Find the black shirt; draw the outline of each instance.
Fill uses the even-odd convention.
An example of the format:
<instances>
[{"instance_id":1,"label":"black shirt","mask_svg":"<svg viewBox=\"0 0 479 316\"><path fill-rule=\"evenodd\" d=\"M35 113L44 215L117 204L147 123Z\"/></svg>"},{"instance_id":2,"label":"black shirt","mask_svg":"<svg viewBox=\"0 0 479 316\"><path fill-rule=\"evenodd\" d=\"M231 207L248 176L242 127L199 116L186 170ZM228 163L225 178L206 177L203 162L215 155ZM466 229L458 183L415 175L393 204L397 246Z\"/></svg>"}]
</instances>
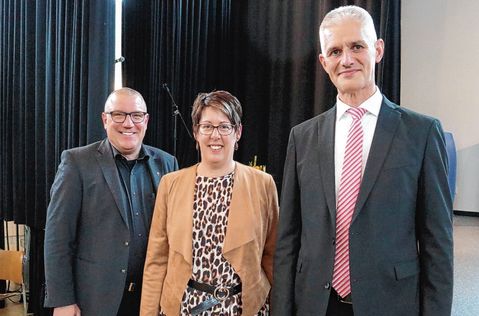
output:
<instances>
[{"instance_id":1,"label":"black shirt","mask_svg":"<svg viewBox=\"0 0 479 316\"><path fill-rule=\"evenodd\" d=\"M124 192L128 198L129 204L129 209L127 210L128 222L130 234L128 267L126 285L133 282L140 286L141 284L144 264L146 255L149 227L147 227L150 220L146 218L147 214L151 214L154 207L155 195L153 182L148 165L149 156L144 154L143 148L141 148L138 159L132 160L128 160L124 157L112 146L115 162L120 175Z\"/></svg>"}]
</instances>

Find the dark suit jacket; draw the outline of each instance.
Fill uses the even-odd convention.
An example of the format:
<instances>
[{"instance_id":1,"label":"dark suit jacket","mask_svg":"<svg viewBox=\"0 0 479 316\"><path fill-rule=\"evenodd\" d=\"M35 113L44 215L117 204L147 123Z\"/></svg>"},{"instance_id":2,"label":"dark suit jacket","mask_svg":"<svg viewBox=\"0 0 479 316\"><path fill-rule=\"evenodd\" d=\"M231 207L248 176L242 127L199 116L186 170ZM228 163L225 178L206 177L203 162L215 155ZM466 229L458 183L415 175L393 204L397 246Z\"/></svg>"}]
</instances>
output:
<instances>
[{"instance_id":1,"label":"dark suit jacket","mask_svg":"<svg viewBox=\"0 0 479 316\"><path fill-rule=\"evenodd\" d=\"M106 139L86 146L64 151L51 191L51 199L47 212L45 240L46 307L53 307L78 304L84 316L95 315L116 315L124 291L129 252L128 205L127 197L123 193L119 175L108 139ZM156 190L161 177L168 172L178 169L177 161L174 157L163 151L143 144L145 155L149 155L148 164ZM153 210L145 210L145 220L149 227ZM155 199L154 193L150 198Z\"/></svg>"},{"instance_id":2,"label":"dark suit jacket","mask_svg":"<svg viewBox=\"0 0 479 316\"><path fill-rule=\"evenodd\" d=\"M350 229L350 270L354 316L412 316L416 315L431 316L450 315L452 298L453 270L452 203L447 181L447 160L443 132L438 121L398 106L384 98L382 104ZM284 174L276 255L275 253L272 312L275 316L288 315L325 315L330 294L335 250L335 214L336 210L335 191L334 142L336 111L335 107L328 111L293 128L290 135Z\"/></svg>"}]
</instances>

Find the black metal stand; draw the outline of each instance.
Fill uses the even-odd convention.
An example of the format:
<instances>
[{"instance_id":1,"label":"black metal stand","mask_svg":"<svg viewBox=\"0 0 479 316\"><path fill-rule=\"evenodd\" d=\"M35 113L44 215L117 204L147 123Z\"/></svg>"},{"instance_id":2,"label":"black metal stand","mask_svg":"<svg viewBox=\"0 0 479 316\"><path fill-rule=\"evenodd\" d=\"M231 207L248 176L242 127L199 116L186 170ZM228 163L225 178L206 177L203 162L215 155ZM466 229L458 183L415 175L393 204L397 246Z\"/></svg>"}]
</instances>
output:
<instances>
[{"instance_id":1,"label":"black metal stand","mask_svg":"<svg viewBox=\"0 0 479 316\"><path fill-rule=\"evenodd\" d=\"M167 84L165 82L162 86L166 91L171 101L173 121L173 133L172 131L173 139L173 154L176 158L177 150L177 118L179 117L190 138L194 139L193 138L193 137L189 130L177 105L173 97Z\"/></svg>"}]
</instances>

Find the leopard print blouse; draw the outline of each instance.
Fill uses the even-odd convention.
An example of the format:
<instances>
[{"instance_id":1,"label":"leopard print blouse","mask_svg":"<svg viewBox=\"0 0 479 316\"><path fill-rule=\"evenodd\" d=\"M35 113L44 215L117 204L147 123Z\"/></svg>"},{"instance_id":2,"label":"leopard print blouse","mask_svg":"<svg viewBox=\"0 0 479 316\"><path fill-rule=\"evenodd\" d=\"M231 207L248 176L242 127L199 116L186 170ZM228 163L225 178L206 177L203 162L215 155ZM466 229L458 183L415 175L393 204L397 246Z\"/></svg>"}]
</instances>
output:
<instances>
[{"instance_id":1,"label":"leopard print blouse","mask_svg":"<svg viewBox=\"0 0 479 316\"><path fill-rule=\"evenodd\" d=\"M239 277L227 260L223 257L222 252L227 226L230 202L232 194L234 178L234 172L225 176L212 178L200 176L196 177L195 193L193 209L193 268L192 279L202 283L206 283L216 286L221 285L227 287L233 287L241 282ZM242 314L242 308L241 293L228 298L212 308L199 315L203 316L234 316ZM189 315L191 309L207 299L212 298L210 294L187 287L183 296L180 315ZM257 316L269 316L269 303L265 301Z\"/></svg>"}]
</instances>

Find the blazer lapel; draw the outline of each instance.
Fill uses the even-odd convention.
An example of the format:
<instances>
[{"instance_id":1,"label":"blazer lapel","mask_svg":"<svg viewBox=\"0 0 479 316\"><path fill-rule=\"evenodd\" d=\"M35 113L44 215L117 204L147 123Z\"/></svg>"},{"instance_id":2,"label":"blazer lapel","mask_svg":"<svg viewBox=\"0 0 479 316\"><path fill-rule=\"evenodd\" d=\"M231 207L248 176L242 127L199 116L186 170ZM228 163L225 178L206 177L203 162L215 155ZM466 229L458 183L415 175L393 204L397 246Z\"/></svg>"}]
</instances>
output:
<instances>
[{"instance_id":1,"label":"blazer lapel","mask_svg":"<svg viewBox=\"0 0 479 316\"><path fill-rule=\"evenodd\" d=\"M125 198L123 194L121 194L122 190L119 173L114 160L111 149L108 142L106 138L100 143L96 157L99 164L105 180L106 181L114 199L121 216L127 227L129 226L128 223L126 211L128 208L127 200Z\"/></svg>"},{"instance_id":2,"label":"blazer lapel","mask_svg":"<svg viewBox=\"0 0 479 316\"><path fill-rule=\"evenodd\" d=\"M147 147L143 146L144 153L150 157L147 161L148 170L150 174L152 180L153 186L153 192L156 196L158 190L159 184L161 177L165 172L158 167L162 165L158 158L154 156L154 152L148 149ZM144 218L148 231L151 224L153 209L145 209Z\"/></svg>"},{"instance_id":3,"label":"blazer lapel","mask_svg":"<svg viewBox=\"0 0 479 316\"><path fill-rule=\"evenodd\" d=\"M327 203L331 217L331 218L335 218L336 208L335 177L334 150L334 139L336 115L336 107L333 108L320 117L318 123L318 136L319 142L318 159L320 168L320 172L322 181Z\"/></svg>"},{"instance_id":4,"label":"blazer lapel","mask_svg":"<svg viewBox=\"0 0 479 316\"><path fill-rule=\"evenodd\" d=\"M185 261L191 266L192 264L192 237L193 215L193 208L195 189L195 184L197 165L195 165L182 170L183 174L177 178L170 188L171 196L168 197L169 202L167 207L172 209L168 212L171 216L169 228L169 238L170 248L182 255Z\"/></svg>"},{"instance_id":5,"label":"blazer lapel","mask_svg":"<svg viewBox=\"0 0 479 316\"><path fill-rule=\"evenodd\" d=\"M374 185L383 165L390 148L394 136L401 118L401 114L395 110L396 105L395 105L383 96L383 100L377 123L367 162L361 185L361 186L352 221L357 217Z\"/></svg>"},{"instance_id":6,"label":"blazer lapel","mask_svg":"<svg viewBox=\"0 0 479 316\"><path fill-rule=\"evenodd\" d=\"M228 217L228 221L226 234L223 249L224 254L249 242L254 239L254 229L257 225L254 224L255 213L255 207L251 204L255 199L249 196L250 193L256 194L256 192L251 192L248 187L248 181L245 174L245 169L247 167L237 163L235 172L233 190Z\"/></svg>"}]
</instances>

